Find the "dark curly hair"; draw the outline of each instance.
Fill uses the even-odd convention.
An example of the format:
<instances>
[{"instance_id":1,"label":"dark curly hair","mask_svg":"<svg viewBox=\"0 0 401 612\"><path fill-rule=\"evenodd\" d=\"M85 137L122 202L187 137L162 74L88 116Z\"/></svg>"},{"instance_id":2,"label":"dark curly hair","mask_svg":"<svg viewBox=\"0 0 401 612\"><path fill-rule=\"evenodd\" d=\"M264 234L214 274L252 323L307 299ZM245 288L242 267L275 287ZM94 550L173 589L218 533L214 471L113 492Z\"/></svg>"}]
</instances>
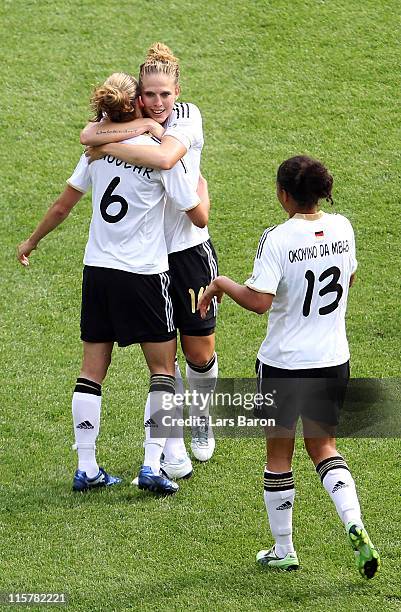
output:
<instances>
[{"instance_id":1,"label":"dark curly hair","mask_svg":"<svg viewBox=\"0 0 401 612\"><path fill-rule=\"evenodd\" d=\"M295 156L285 161L279 166L277 174L277 182L279 186L290 194L300 207L307 209L317 204L320 199L324 198L333 205L332 192L333 178L322 163L307 156Z\"/></svg>"}]
</instances>

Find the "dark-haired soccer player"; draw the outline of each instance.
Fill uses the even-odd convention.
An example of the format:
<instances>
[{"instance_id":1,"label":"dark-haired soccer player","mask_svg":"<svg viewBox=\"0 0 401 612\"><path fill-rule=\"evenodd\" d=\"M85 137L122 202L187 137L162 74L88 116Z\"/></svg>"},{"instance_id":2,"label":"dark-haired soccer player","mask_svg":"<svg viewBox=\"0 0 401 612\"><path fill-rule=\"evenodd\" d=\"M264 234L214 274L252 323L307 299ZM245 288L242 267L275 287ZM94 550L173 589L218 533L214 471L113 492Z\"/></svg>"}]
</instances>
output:
<instances>
[{"instance_id":1,"label":"dark-haired soccer player","mask_svg":"<svg viewBox=\"0 0 401 612\"><path fill-rule=\"evenodd\" d=\"M225 292L245 309L260 313L270 310L267 336L260 347L256 364L256 370L261 390L271 392L273 379L278 385L276 404L266 415L275 417L277 426L272 433L266 429L267 449L267 462L264 474L264 498L271 530L275 543L271 549L259 551L257 561L267 566L287 570L297 569L299 564L292 540L292 514L295 492L291 463L293 454L296 423L300 415L303 422L305 445L324 487L333 501L356 554L358 569L362 576L372 579L380 565L379 557L364 527L354 481L347 463L336 449L335 430L343 397L344 388L349 377L349 351L345 327L345 318L348 290L352 283L356 269L354 233L350 223L344 216L319 212L319 200L323 198L332 201L332 178L322 163L305 156L296 156L280 164L277 175L277 197L290 218L284 223L265 230L259 242L252 276L243 286L219 275L211 284L200 301L200 311L203 316L214 296L220 301Z\"/></svg>"}]
</instances>

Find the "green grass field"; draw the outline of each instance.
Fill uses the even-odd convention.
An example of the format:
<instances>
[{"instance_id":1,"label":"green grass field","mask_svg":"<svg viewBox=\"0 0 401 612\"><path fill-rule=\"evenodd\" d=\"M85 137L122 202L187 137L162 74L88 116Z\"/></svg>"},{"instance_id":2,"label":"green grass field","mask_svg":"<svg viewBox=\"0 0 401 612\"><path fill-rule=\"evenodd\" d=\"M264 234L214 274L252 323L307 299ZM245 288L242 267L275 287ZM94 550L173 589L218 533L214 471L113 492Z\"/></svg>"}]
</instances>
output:
<instances>
[{"instance_id":1,"label":"green grass field","mask_svg":"<svg viewBox=\"0 0 401 612\"><path fill-rule=\"evenodd\" d=\"M88 100L92 86L116 70L136 72L148 45L158 39L168 43L181 60L183 100L196 102L204 115L205 146L202 166L213 200L210 230L220 258L220 271L242 282L249 276L260 232L285 218L275 198L275 171L281 160L301 152L323 159L335 176L335 210L348 216L355 227L359 261L358 280L349 297L348 325L354 377L398 377L401 348L399 187L401 180L399 81L399 39L400 7L399 0L245 0L198 2L97 1L2 0L0 24L3 83L1 90L1 267L1 418L0 592L68 592L70 610L291 611L401 610L399 473L400 439L340 440L339 448L354 471L367 528L382 554L382 572L370 583L360 580L338 517L299 441L294 466L297 494L294 518L295 542L302 566L301 572L286 574L262 572L254 562L256 552L270 544L262 493L264 446L262 439L220 439L211 465L199 465L174 499L158 499L133 489L129 484L142 459L142 419L148 379L139 347L117 351L103 390L103 423L97 451L102 465L125 478L123 487L76 496L70 490L77 457L72 450L71 395L80 364L79 317L82 258L90 217L90 201L87 196L62 226L44 240L25 270L15 260L15 246L27 237L72 172L80 153L79 132L89 115ZM217 344L222 377L252 377L257 348L265 333L266 319L241 310L226 298L220 309Z\"/></svg>"}]
</instances>

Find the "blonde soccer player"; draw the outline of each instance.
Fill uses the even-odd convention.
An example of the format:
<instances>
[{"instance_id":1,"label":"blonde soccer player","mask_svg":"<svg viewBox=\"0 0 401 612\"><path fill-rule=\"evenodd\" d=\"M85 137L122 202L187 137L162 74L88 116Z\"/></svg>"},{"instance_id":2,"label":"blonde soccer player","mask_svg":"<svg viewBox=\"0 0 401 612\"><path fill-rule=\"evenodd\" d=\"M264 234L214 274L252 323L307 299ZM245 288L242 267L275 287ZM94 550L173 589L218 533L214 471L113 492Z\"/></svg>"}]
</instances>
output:
<instances>
[{"instance_id":1,"label":"blonde soccer player","mask_svg":"<svg viewBox=\"0 0 401 612\"><path fill-rule=\"evenodd\" d=\"M145 117L121 126L109 121L88 125L81 134L81 143L88 145L100 145L88 148L89 159L97 159L106 154L114 155L128 163L158 168L171 168L177 163L184 169L193 186L197 185L200 174L201 155L204 141L201 114L197 106L191 103L177 101L180 91L180 71L178 61L169 48L161 43L155 43L149 48L145 61L140 67L138 103ZM169 255L172 294L176 325L180 332L180 341L186 360L186 376L190 394L196 391L209 398L215 387L218 374L218 364L215 349L215 331L217 312L217 303L215 299L204 320L200 317L197 307L198 300L204 290L218 274L217 256L210 239L208 229L196 227L190 220L177 213L174 207L167 202L165 218L165 233ZM164 451L163 470L172 477L189 477L192 472L192 466L179 427L166 443ZM193 403L191 413L197 423L192 429L191 449L194 456L200 461L207 461L212 457L215 447L215 440L211 429L208 425L208 407L201 413ZM151 128L156 134L155 123L162 130L158 134L161 139L160 147L154 148L147 146L127 146L118 142L132 134ZM184 391L181 373L177 362L176 367L177 392L182 395ZM182 416L182 406L177 406L177 420Z\"/></svg>"},{"instance_id":2,"label":"blonde soccer player","mask_svg":"<svg viewBox=\"0 0 401 612\"><path fill-rule=\"evenodd\" d=\"M136 167L110 155L90 164L83 154L64 191L50 208L31 236L18 246L18 258L22 265L28 265L28 258L43 237L63 222L87 190L92 190L92 216L85 253L82 290L81 337L83 344L83 361L72 399L72 410L78 466L73 479L73 490L80 491L118 484L120 479L109 474L98 465L95 448L99 431L102 394L101 387L111 362L114 344L124 347L136 343L140 344L150 372L150 386L145 408L144 423L145 427L144 462L138 476L140 488L166 494L176 493L178 485L160 473L160 461L166 438L160 419L163 402L174 397L175 379L176 330L171 295L168 256L163 224L166 194L178 212L202 228L207 222L209 204L206 181L199 183L199 196L180 165L168 171L157 171L149 167ZM114 73L93 93L92 104L98 121L105 116L119 124L133 119L137 87L136 78L124 73ZM142 135L132 141L159 147L149 136Z\"/></svg>"}]
</instances>

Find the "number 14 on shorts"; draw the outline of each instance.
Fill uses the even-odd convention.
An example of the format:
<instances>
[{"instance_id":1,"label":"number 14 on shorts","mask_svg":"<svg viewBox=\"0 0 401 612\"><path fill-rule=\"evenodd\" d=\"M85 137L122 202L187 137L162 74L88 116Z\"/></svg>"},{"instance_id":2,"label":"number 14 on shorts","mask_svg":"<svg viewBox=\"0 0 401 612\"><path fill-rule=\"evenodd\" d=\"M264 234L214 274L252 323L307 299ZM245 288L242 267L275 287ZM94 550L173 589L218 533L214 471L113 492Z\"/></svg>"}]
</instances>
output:
<instances>
[{"instance_id":1,"label":"number 14 on shorts","mask_svg":"<svg viewBox=\"0 0 401 612\"><path fill-rule=\"evenodd\" d=\"M197 309L198 304L205 290L207 289L208 285L204 286L206 287L201 286L199 289L197 296L193 288L189 288L188 291L191 301L191 309L193 314L195 314ZM211 306L209 306L208 311L210 307Z\"/></svg>"}]
</instances>

